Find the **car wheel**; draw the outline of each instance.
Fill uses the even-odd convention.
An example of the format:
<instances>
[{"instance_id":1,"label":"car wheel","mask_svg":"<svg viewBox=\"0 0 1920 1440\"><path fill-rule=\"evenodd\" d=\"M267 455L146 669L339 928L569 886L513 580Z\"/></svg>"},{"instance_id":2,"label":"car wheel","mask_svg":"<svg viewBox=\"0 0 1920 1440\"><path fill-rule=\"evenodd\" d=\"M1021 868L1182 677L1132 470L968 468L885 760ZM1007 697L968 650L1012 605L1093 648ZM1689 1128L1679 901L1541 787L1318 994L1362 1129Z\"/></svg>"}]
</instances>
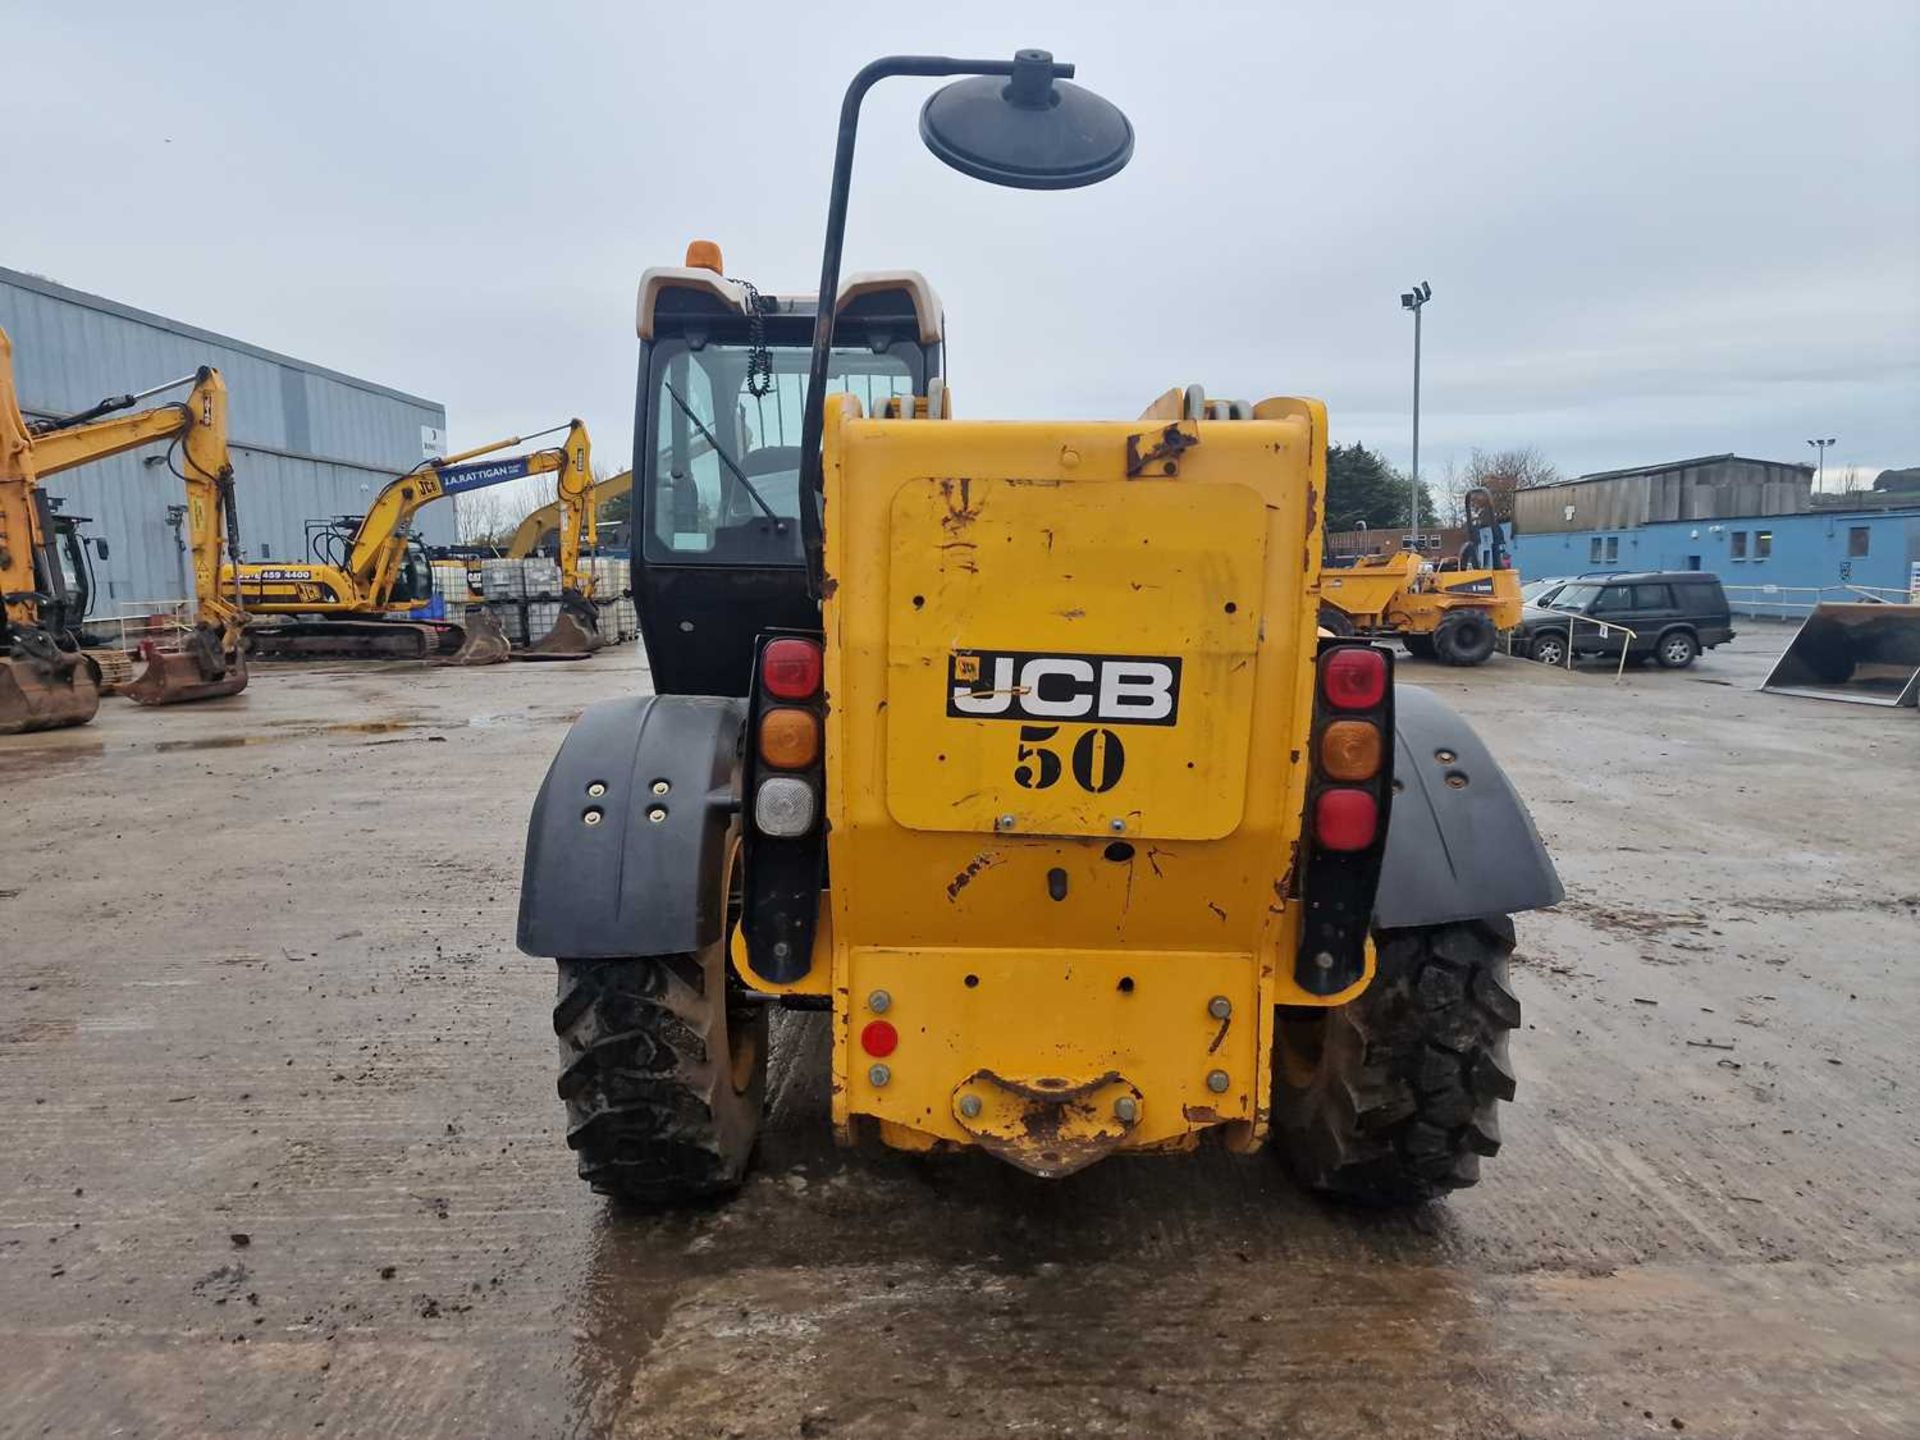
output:
<instances>
[{"instance_id":1,"label":"car wheel","mask_svg":"<svg viewBox=\"0 0 1920 1440\"><path fill-rule=\"evenodd\" d=\"M1536 636L1530 641L1528 653L1533 660L1551 666L1561 666L1567 662L1566 639L1556 632L1548 632Z\"/></svg>"},{"instance_id":2,"label":"car wheel","mask_svg":"<svg viewBox=\"0 0 1920 1440\"><path fill-rule=\"evenodd\" d=\"M1699 644L1691 632L1683 630L1674 630L1661 637L1656 648L1656 659L1662 668L1684 668L1692 664L1699 654Z\"/></svg>"}]
</instances>

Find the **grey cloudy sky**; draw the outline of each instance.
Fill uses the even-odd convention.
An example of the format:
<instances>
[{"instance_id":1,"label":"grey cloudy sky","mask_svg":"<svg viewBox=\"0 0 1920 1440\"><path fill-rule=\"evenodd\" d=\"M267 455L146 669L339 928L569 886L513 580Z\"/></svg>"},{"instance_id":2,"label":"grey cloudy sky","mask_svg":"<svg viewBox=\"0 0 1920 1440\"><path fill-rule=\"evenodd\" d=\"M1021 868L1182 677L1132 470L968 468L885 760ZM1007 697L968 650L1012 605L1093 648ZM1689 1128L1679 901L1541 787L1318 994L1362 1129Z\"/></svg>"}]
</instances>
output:
<instances>
[{"instance_id":1,"label":"grey cloudy sky","mask_svg":"<svg viewBox=\"0 0 1920 1440\"><path fill-rule=\"evenodd\" d=\"M958 407L969 417L1131 416L1167 385L1200 380L1213 395L1315 394L1330 403L1334 434L1407 462L1411 326L1396 297L1409 282L1430 279L1422 451L1429 476L1473 446L1535 445L1568 473L1718 451L1805 460L1808 436L1837 436L1836 464L1920 465L1920 7L1911 0L1828 0L1824 3L1138 4L813 7L789 4L195 4L12 0L7 7L0 262L444 401L457 446L583 414L611 465L631 444L634 281L647 264L676 262L694 235L720 240L730 269L773 291L813 288L839 94L857 65L887 50L997 55L1045 45L1131 114L1139 135L1135 162L1112 183L1067 195L996 191L948 171L920 148L913 124L928 84L890 80L868 99L849 230L848 269L915 266L943 292Z\"/></svg>"}]
</instances>

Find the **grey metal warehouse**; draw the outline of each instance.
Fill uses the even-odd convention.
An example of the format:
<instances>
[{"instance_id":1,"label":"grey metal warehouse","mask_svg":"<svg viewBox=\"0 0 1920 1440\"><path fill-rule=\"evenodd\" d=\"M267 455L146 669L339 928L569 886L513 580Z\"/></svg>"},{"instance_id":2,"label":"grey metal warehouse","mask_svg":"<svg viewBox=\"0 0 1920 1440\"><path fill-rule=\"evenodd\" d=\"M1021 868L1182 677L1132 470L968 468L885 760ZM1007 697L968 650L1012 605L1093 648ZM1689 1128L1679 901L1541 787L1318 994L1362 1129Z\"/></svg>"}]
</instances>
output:
<instances>
[{"instance_id":1,"label":"grey metal warehouse","mask_svg":"<svg viewBox=\"0 0 1920 1440\"><path fill-rule=\"evenodd\" d=\"M362 512L386 481L444 449L446 417L443 405L0 266L0 325L12 338L17 386L29 420L73 413L112 395L136 392L211 365L221 371L229 390L229 428L243 551L247 558L293 558L306 554L305 521ZM69 512L92 517L88 532L108 541L109 558L96 561L95 619L110 620L124 608L186 598L190 583L178 521L169 522L169 509L183 500L179 481L169 472L163 447L155 445L50 479L46 488ZM453 506L423 510L419 532L429 545L453 542ZM145 403L181 398L179 391Z\"/></svg>"}]
</instances>

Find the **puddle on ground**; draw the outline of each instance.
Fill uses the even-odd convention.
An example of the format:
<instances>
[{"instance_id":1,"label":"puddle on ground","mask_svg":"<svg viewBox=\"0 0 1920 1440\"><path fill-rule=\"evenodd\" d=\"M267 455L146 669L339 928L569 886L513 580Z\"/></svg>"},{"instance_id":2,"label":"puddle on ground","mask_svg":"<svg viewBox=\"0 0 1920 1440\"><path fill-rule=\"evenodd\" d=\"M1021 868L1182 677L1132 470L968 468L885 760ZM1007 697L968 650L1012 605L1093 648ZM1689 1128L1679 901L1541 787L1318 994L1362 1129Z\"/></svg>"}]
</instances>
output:
<instances>
[{"instance_id":1,"label":"puddle on ground","mask_svg":"<svg viewBox=\"0 0 1920 1440\"><path fill-rule=\"evenodd\" d=\"M326 722L298 718L266 721L269 733L206 736L189 738L38 746L0 751L0 775L40 773L50 766L102 758L111 753L150 751L161 753L239 748L276 743L319 735L387 735L411 731L449 731L463 728L496 729L572 723L582 713L577 708L556 713L490 712L446 720L408 719ZM420 737L430 740L445 739L441 734Z\"/></svg>"}]
</instances>

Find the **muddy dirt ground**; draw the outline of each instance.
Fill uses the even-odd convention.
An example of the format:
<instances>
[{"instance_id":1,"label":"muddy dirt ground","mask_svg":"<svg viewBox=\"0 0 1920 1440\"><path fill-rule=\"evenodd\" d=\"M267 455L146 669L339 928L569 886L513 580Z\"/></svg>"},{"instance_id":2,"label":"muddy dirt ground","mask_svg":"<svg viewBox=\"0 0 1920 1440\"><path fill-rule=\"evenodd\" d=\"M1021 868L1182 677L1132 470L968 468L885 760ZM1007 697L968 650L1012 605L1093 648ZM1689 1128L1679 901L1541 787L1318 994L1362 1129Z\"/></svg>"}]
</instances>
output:
<instances>
[{"instance_id":1,"label":"muddy dirt ground","mask_svg":"<svg viewBox=\"0 0 1920 1440\"><path fill-rule=\"evenodd\" d=\"M673 1218L622 1218L575 1181L552 1088L551 973L511 947L523 822L546 762L582 705L646 684L637 655L606 653L584 667L274 669L234 701L152 713L112 700L89 729L0 740L0 1113L0 1432L8 1436L1048 1436L1912 1436L1920 1433L1920 1140L1913 1038L1920 1024L1920 724L1914 715L1755 694L1780 633L1754 628L1690 672L1574 677L1503 659L1474 674L1404 665L1473 715L1527 796L1565 875L1569 900L1521 921L1519 1094L1483 1186L1409 1216L1356 1216L1304 1198L1269 1157L1112 1161L1050 1185L992 1163L835 1150L828 1135L821 1017L783 1017L760 1173L733 1203Z\"/></svg>"}]
</instances>

